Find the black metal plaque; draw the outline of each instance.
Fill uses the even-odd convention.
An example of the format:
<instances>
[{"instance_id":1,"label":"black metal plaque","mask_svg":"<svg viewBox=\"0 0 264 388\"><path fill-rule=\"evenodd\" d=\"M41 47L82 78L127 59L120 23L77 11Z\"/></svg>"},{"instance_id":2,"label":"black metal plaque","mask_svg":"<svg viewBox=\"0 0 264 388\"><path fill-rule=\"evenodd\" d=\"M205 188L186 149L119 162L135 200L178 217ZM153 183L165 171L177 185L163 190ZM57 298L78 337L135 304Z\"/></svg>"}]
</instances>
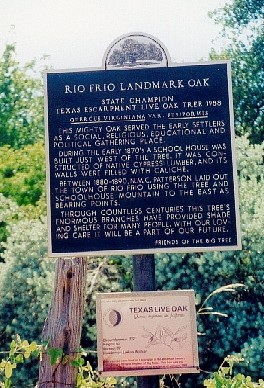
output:
<instances>
[{"instance_id":1,"label":"black metal plaque","mask_svg":"<svg viewBox=\"0 0 264 388\"><path fill-rule=\"evenodd\" d=\"M174 67L125 70L49 71L45 74L46 94L46 127L49 234L49 256L66 256L127 253L179 252L190 252L210 250L240 249L240 240L236 180L233 150L233 119L231 95L230 66L229 62L194 64Z\"/></svg>"}]
</instances>

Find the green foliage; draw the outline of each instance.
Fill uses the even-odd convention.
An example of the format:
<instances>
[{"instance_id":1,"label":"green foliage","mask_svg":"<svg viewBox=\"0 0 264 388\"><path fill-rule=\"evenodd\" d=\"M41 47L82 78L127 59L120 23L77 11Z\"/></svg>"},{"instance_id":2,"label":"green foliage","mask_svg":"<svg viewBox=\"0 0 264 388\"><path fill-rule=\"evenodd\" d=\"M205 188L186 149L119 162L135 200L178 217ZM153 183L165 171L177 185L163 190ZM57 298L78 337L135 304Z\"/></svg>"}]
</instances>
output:
<instances>
[{"instance_id":1,"label":"green foliage","mask_svg":"<svg viewBox=\"0 0 264 388\"><path fill-rule=\"evenodd\" d=\"M2 375L3 377L3 382L0 381L0 387L7 388L12 387L12 381L11 379L13 375L13 371L17 366L18 364L22 364L31 357L38 358L41 352L41 346L34 341L30 343L26 340L22 341L19 335L16 335L16 338L12 340L10 344L9 351L4 352L0 352L6 356L2 359L0 359L0 379Z\"/></svg>"},{"instance_id":2,"label":"green foliage","mask_svg":"<svg viewBox=\"0 0 264 388\"><path fill-rule=\"evenodd\" d=\"M229 42L225 51L221 54L217 54L213 51L211 55L211 59L215 59L224 57L232 59L232 73L236 131L239 134L248 134L251 142L260 144L263 140L264 126L264 103L263 99L264 91L264 66L263 68L264 56L263 48L264 42L263 24L264 8L262 0L235 0L213 15L215 20L225 26L223 32L223 36L228 36Z\"/></svg>"},{"instance_id":3,"label":"green foliage","mask_svg":"<svg viewBox=\"0 0 264 388\"><path fill-rule=\"evenodd\" d=\"M41 333L48 311L53 283L54 262L46 257L47 253L47 238L46 219L40 220L21 220L8 226L9 234L7 240L3 245L5 249L3 255L6 263L0 264L0 348L4 349L6 343L10 342L15 333L19 333L24 338L36 339L40 341ZM105 258L93 258L89 263L89 268L87 281L88 291L85 317L82 336L85 347L95 349L96 339L95 316L95 291L119 290L119 280L120 276L113 262ZM20 370L16 377L16 383L20 385L27 376L29 366ZM31 368L31 381L38 372ZM58 355L51 353L53 362Z\"/></svg>"},{"instance_id":4,"label":"green foliage","mask_svg":"<svg viewBox=\"0 0 264 388\"><path fill-rule=\"evenodd\" d=\"M240 371L245 374L249 371L254 373L254 375L258 375L259 367L261 365L263 365L264 361L264 342L263 333L260 333L257 337L253 338L251 338L246 342L244 344L238 356L242 358L243 360L239 368ZM261 376L264 377L264 375Z\"/></svg>"},{"instance_id":5,"label":"green foliage","mask_svg":"<svg viewBox=\"0 0 264 388\"><path fill-rule=\"evenodd\" d=\"M32 219L40 217L46 213L45 188L45 162L44 147L42 143L37 143L17 150L7 146L0 147L0 257L3 251L3 247L1 243L6 241L8 234L8 224L15 222L20 219Z\"/></svg>"},{"instance_id":6,"label":"green foliage","mask_svg":"<svg viewBox=\"0 0 264 388\"><path fill-rule=\"evenodd\" d=\"M213 378L207 379L204 382L204 387L211 388L254 388L259 387L264 388L264 381L260 379L257 383L252 382L251 376L247 376L247 377L240 373L233 375L233 371L234 365L239 363L244 360L232 355L225 358L223 362L220 366L218 371L214 373Z\"/></svg>"},{"instance_id":7,"label":"green foliage","mask_svg":"<svg viewBox=\"0 0 264 388\"><path fill-rule=\"evenodd\" d=\"M14 45L7 45L0 62L0 110L1 114L0 127L0 146L7 145L16 148L21 148L28 144L32 144L37 141L44 139L43 101L42 92L42 86L40 80L31 76L34 69L34 63L28 64L24 68L20 68L18 63L15 59L15 49Z\"/></svg>"},{"instance_id":8,"label":"green foliage","mask_svg":"<svg viewBox=\"0 0 264 388\"><path fill-rule=\"evenodd\" d=\"M7 198L1 193L0 194L0 242L4 242L6 241L8 235L7 226L10 223L15 221L19 216L19 208L17 204L13 201ZM3 247L1 247L1 243L0 244L0 258L1 256L2 251L3 253Z\"/></svg>"},{"instance_id":9,"label":"green foliage","mask_svg":"<svg viewBox=\"0 0 264 388\"><path fill-rule=\"evenodd\" d=\"M94 370L89 362L85 360L83 356L87 354L84 353L70 363L78 369L77 378L77 388L112 388L116 386L117 380L113 377L108 377L103 379L98 372Z\"/></svg>"},{"instance_id":10,"label":"green foliage","mask_svg":"<svg viewBox=\"0 0 264 388\"><path fill-rule=\"evenodd\" d=\"M40 336L41 328L46 317L52 288L54 266L54 262L46 257L47 250L46 219L25 221L21 220L9 227L9 236L4 244L5 251L3 255L6 263L0 263L0 314L1 318L0 323L0 339L7 341L16 333L20 333L25 337L38 339Z\"/></svg>"},{"instance_id":11,"label":"green foliage","mask_svg":"<svg viewBox=\"0 0 264 388\"><path fill-rule=\"evenodd\" d=\"M15 371L18 365L26 363L30 356L33 360L37 360L36 365L37 366L42 357L43 352L47 350L47 346L43 345L39 345L34 341L30 343L26 340L21 340L21 336L17 335L15 337L11 342L8 351L0 352L0 354L6 356L0 360L0 388L9 388L13 387L13 380L15 380ZM86 353L80 353L71 363L73 367L77 368L78 371L77 376L76 388L111 388L115 387L117 382L114 377L109 377L105 379L102 379L99 373L93 370L89 362L86 362L82 356ZM64 354L62 349L58 348L49 348L47 353L50 357L50 365L52 366L62 362L66 363L70 362L68 357ZM22 387L28 384L29 379L22 381Z\"/></svg>"},{"instance_id":12,"label":"green foliage","mask_svg":"<svg viewBox=\"0 0 264 388\"><path fill-rule=\"evenodd\" d=\"M13 384L12 378L15 378L15 371L18 365L26 362L30 357L37 360L37 364L42 358L43 351L48 351L50 358L50 366L62 363L71 362L72 366L78 369L76 384L76 388L113 388L118 386L118 381L113 377L102 378L98 372L93 369L90 363L85 360L86 353L82 350L74 360L70 361L69 357L63 353L63 350L59 348L51 348L47 349L47 345L39 345L34 341L30 343L26 340L21 340L20 336L16 335L15 339L11 341L8 351L0 352L5 357L0 360L0 387L5 388L11 388ZM240 364L243 359L235 355L225 357L217 372L215 372L211 378L204 380L203 386L209 388L258 388L256 387L264 388L264 381L260 378L257 384L253 382L250 376L245 377L242 373L235 374L234 368L236 364ZM181 386L181 377L170 376L172 382L173 380L178 388ZM165 380L165 375L160 382L162 387L167 387Z\"/></svg>"},{"instance_id":13,"label":"green foliage","mask_svg":"<svg viewBox=\"0 0 264 388\"><path fill-rule=\"evenodd\" d=\"M236 143L237 149L237 165L239 177L240 214L241 225L244 251L242 253L244 257L244 260L248 260L251 255L257 256L263 254L264 250L264 242L262 232L264 224L264 208L262 202L262 196L259 194L264 192L263 158L264 150L264 143L254 145L250 145L247 137L242 137L237 139ZM256 268L252 267L252 273L259 273L260 276L264 274L259 272L263 266L260 262Z\"/></svg>"},{"instance_id":14,"label":"green foliage","mask_svg":"<svg viewBox=\"0 0 264 388\"><path fill-rule=\"evenodd\" d=\"M42 329L47 315L50 302L53 283L54 262L46 257L47 253L47 238L46 219L40 220L20 220L15 223L8 226L8 234L7 240L3 245L4 251L3 255L5 262L0 264L0 349L5 350L5 344L10 342L15 334L18 333L24 338L40 341ZM26 378L30 383L37 373L32 365L27 364L21 367L19 374L17 376L16 384L23 386L23 382Z\"/></svg>"},{"instance_id":15,"label":"green foliage","mask_svg":"<svg viewBox=\"0 0 264 388\"><path fill-rule=\"evenodd\" d=\"M15 339L11 341L8 351L0 352L5 357L0 360L0 387L5 388L11 388L13 385L13 380L17 366L26 362L29 358L36 359L38 363L41 358L44 351L47 351L47 346L43 345L39 345L34 341L30 343L26 340L21 340L20 336L16 335ZM65 363L70 362L78 371L77 375L76 388L113 388L117 386L118 382L114 377L108 377L104 380L97 371L93 370L89 362L85 361L86 352L81 351L74 360L70 361L70 359L64 354L62 349L58 348L49 348L48 353L50 357L50 366L63 362ZM244 360L235 355L225 357L217 372L214 373L212 378L207 379L203 382L203 386L209 388L258 388L256 387L264 388L264 381L260 379L257 384L253 382L250 376L245 377L242 373L234 374L234 366ZM171 376L171 380L176 382L177 387L181 387L180 378L177 379ZM161 385L165 388L164 376L161 380Z\"/></svg>"},{"instance_id":16,"label":"green foliage","mask_svg":"<svg viewBox=\"0 0 264 388\"><path fill-rule=\"evenodd\" d=\"M18 216L19 208L19 207L15 202L10 199L6 198L1 192L0 194L0 223L6 223L11 222L14 218Z\"/></svg>"},{"instance_id":17,"label":"green foliage","mask_svg":"<svg viewBox=\"0 0 264 388\"><path fill-rule=\"evenodd\" d=\"M45 152L43 142L32 144L17 150L9 146L4 146L0 148L0 191L5 197L13 199L20 206L27 206L31 210L27 212L32 213L33 207L39 204L44 194L45 182ZM35 214L37 211L35 208Z\"/></svg>"},{"instance_id":18,"label":"green foliage","mask_svg":"<svg viewBox=\"0 0 264 388\"><path fill-rule=\"evenodd\" d=\"M240 28L247 25L252 21L263 20L264 14L264 6L262 0L233 0L232 3L228 3L218 12L218 16L217 21L222 23L227 26L231 28Z\"/></svg>"},{"instance_id":19,"label":"green foliage","mask_svg":"<svg viewBox=\"0 0 264 388\"><path fill-rule=\"evenodd\" d=\"M246 137L237 139L240 205L243 251L212 252L180 255L182 254L158 254L156 262L156 281L159 289L187 289L191 288L195 289L198 309L202 307L201 302L215 290L232 283L239 283L244 284L245 288L229 293L216 293L207 305L207 312L215 311L223 314L214 314L198 315L198 331L203 335L199 335L199 351L202 370L215 370L226 354L237 353L242 354L245 360L243 365L244 371L252 376L255 380L264 375L263 342L259 339L263 337L264 317L264 282L264 264L263 260L264 250L263 232L264 222L264 209L260 192L264 192L263 167L263 145L251 145ZM192 387L204 377L203 372L200 377L189 378L183 375L184 386Z\"/></svg>"}]
</instances>

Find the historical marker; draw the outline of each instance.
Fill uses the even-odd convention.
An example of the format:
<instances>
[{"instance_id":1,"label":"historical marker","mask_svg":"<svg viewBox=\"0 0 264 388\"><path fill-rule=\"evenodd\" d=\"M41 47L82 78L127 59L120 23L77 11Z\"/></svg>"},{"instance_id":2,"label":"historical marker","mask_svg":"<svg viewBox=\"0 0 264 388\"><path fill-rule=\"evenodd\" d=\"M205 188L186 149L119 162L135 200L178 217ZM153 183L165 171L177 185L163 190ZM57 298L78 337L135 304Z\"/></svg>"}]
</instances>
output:
<instances>
[{"instance_id":1,"label":"historical marker","mask_svg":"<svg viewBox=\"0 0 264 388\"><path fill-rule=\"evenodd\" d=\"M104 375L153 375L179 373L199 373L195 304L193 290L183 291L143 292L97 294L97 342L99 369Z\"/></svg>"},{"instance_id":2,"label":"historical marker","mask_svg":"<svg viewBox=\"0 0 264 388\"><path fill-rule=\"evenodd\" d=\"M234 133L231 95L230 62L193 64L181 66L125 70L63 71L48 71L45 76L46 92L46 118L49 236L49 256L69 256L103 254L127 254L163 252L186 252L241 249L240 239L235 166L233 148Z\"/></svg>"}]
</instances>

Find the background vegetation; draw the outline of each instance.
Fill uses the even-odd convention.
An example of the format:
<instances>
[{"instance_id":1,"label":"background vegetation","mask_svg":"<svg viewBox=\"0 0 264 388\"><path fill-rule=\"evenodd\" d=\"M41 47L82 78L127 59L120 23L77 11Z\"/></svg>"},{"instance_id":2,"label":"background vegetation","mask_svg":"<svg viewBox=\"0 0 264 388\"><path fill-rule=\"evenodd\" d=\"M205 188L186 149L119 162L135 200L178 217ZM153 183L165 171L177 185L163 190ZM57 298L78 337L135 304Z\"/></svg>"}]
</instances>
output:
<instances>
[{"instance_id":1,"label":"background vegetation","mask_svg":"<svg viewBox=\"0 0 264 388\"><path fill-rule=\"evenodd\" d=\"M228 354L240 354L245 361L238 367L238 371L250 375L254 381L264 376L264 341L263 337L264 317L264 243L263 239L264 211L261 195L264 191L263 174L263 98L264 94L263 41L263 6L260 0L234 0L232 4L211 16L224 26L223 35L228 38L229 45L219 54L212 50L211 59L232 58L234 105L235 109L236 139L243 251L213 252L197 254L161 254L156 256L156 274L158 290L193 288L196 293L197 311L205 299L213 290L231 283L242 283L246 286L233 293L217 293L209 301L214 310L226 313L228 317L216 315L198 315L200 367L205 371L214 372ZM40 80L32 75L34 63L21 67L15 58L15 46L7 45L0 62L0 236L1 243L0 258L0 350L5 350L15 334L32 341L40 341L41 332L51 297L54 268L54 261L47 258L47 241L45 191L45 169L42 84ZM89 268L87 303L82 339L82 346L91 350L89 358L94 363L93 351L95 346L95 309L94 290L113 291L131 289L131 260L127 257L113 257L90 259ZM30 364L25 364L16 380L16 384L34 384L37 375ZM181 376L182 387L198 387L209 374L201 373L199 377ZM246 30L247 39L243 38Z\"/></svg>"}]
</instances>

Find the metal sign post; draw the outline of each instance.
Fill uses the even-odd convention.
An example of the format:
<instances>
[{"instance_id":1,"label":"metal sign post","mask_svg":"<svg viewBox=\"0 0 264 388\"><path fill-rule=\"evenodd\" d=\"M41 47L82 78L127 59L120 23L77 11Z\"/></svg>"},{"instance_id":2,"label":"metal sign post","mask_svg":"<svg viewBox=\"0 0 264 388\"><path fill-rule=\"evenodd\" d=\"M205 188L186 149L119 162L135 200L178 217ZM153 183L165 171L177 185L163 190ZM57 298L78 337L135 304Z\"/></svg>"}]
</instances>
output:
<instances>
[{"instance_id":1,"label":"metal sign post","mask_svg":"<svg viewBox=\"0 0 264 388\"><path fill-rule=\"evenodd\" d=\"M154 255L134 255L133 258L133 291L155 291L155 264Z\"/></svg>"},{"instance_id":2,"label":"metal sign post","mask_svg":"<svg viewBox=\"0 0 264 388\"><path fill-rule=\"evenodd\" d=\"M133 258L133 291L155 291L155 260L154 255L134 255ZM137 376L137 388L159 388L159 376Z\"/></svg>"}]
</instances>

